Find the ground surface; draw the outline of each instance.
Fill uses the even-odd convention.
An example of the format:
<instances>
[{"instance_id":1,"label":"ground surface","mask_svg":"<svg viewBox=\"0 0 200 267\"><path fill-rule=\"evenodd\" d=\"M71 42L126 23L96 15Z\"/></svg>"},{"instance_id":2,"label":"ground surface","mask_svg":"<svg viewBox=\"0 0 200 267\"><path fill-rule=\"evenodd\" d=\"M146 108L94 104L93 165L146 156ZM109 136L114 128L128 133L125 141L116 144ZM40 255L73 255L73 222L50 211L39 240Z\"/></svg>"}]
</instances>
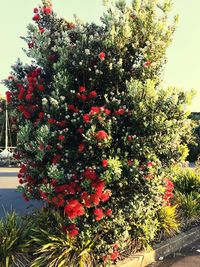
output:
<instances>
[{"instance_id":1,"label":"ground surface","mask_svg":"<svg viewBox=\"0 0 200 267\"><path fill-rule=\"evenodd\" d=\"M171 255L164 259L150 265L147 267L200 267L200 240L191 245L179 251L178 251L172 255Z\"/></svg>"},{"instance_id":2,"label":"ground surface","mask_svg":"<svg viewBox=\"0 0 200 267\"><path fill-rule=\"evenodd\" d=\"M25 202L22 197L21 194L16 191L17 186L19 185L18 182L17 174L19 169L17 168L0 168L0 218L4 216L6 210L7 211L14 209L17 213L22 214L28 213L30 211L35 207L37 207L41 206L41 203L37 201L33 201Z\"/></svg>"}]
</instances>

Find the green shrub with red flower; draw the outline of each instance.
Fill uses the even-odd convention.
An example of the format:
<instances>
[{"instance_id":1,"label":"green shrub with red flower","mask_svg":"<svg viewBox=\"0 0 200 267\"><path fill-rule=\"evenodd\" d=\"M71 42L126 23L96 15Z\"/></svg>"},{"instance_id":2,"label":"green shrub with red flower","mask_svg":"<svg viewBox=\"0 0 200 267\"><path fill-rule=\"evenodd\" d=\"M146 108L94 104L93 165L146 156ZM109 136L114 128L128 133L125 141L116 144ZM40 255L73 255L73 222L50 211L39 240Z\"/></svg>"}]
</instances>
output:
<instances>
[{"instance_id":1,"label":"green shrub with red flower","mask_svg":"<svg viewBox=\"0 0 200 267\"><path fill-rule=\"evenodd\" d=\"M158 7L158 1L133 1L132 7L127 7L124 1L118 1L114 4L108 3L107 11L102 18L102 25L80 23L77 19L74 24L56 16L50 2L44 0L42 6L34 9L33 24L28 26L28 36L24 38L28 46L27 55L33 59L32 65L24 65L19 61L14 65L10 78L4 82L10 90L7 94L8 101L17 110L19 118L18 148L15 156L22 162L19 176L20 188L25 199L42 199L49 207L59 209L64 221L64 230L68 236L81 242L94 239L93 251L99 266L117 260L133 243L135 249L148 245L155 237L159 228L157 212L164 205L169 205L173 194L173 184L167 179L162 167L180 160L186 149L185 136L188 132L188 142L191 137L191 124L188 118L187 105L190 97L181 91L173 89L164 90L158 88L160 71L165 60L165 52L170 42L175 24L167 25L167 15L169 8L168 1ZM162 14L156 15L159 8Z\"/></svg>"}]
</instances>

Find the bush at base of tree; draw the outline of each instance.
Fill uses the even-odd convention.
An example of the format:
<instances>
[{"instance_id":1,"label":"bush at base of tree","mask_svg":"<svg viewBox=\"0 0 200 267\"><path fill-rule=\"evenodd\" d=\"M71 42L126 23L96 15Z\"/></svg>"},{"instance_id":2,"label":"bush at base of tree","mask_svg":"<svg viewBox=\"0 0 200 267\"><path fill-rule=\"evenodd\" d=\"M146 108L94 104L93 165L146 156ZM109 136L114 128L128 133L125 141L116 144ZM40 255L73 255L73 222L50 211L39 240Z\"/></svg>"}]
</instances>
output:
<instances>
[{"instance_id":1,"label":"bush at base of tree","mask_svg":"<svg viewBox=\"0 0 200 267\"><path fill-rule=\"evenodd\" d=\"M190 98L187 94L173 89L163 90L159 89L159 77L165 58L165 52L170 42L175 26L167 24L167 14L170 7L167 0L163 5L158 5L158 1L134 1L132 7L126 7L125 1L116 1L115 5L108 6L107 11L103 17L101 27L95 24L81 23L77 20L73 24L56 16L49 1L43 1L43 5L33 10L35 25L29 25L28 37L24 38L28 45L27 55L34 59L33 65L24 65L19 61L14 65L11 75L5 83L11 91L7 93L7 99L17 110L19 118L18 149L16 156L22 163L18 177L23 195L26 200L33 198L42 199L51 207L58 209L64 219L63 231L71 238L75 238L83 242L94 239L94 254L99 266L117 260L126 245L131 242L141 247L147 247L155 237L159 227L157 212L164 205L169 205L172 197L173 185L163 172L162 165L169 166L171 162L183 160L187 153L186 141L191 140L191 123L188 119L187 104Z\"/></svg>"}]
</instances>

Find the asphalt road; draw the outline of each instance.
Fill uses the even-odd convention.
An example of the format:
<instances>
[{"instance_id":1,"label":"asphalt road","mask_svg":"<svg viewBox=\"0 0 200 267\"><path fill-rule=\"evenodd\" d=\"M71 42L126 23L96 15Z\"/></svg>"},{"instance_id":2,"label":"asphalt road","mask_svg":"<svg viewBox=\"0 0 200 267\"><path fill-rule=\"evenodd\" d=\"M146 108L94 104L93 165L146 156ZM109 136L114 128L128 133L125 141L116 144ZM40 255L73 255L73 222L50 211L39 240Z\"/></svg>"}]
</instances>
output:
<instances>
[{"instance_id":1,"label":"asphalt road","mask_svg":"<svg viewBox=\"0 0 200 267\"><path fill-rule=\"evenodd\" d=\"M19 185L17 176L19 168L0 168L0 218L4 216L5 215L5 211L15 210L17 213L21 214L25 214L31 212L32 209L43 206L42 205L42 203L38 201L31 201L25 202L20 193L16 191L17 186Z\"/></svg>"}]
</instances>

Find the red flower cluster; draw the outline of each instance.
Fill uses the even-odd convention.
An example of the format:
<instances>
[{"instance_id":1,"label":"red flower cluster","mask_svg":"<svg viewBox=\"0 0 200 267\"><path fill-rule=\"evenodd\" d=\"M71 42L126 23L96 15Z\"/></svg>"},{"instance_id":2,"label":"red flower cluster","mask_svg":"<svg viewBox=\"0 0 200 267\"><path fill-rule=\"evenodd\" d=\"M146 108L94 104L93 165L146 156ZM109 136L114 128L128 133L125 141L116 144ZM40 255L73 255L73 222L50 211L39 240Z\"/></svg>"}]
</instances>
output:
<instances>
[{"instance_id":1,"label":"red flower cluster","mask_svg":"<svg viewBox=\"0 0 200 267\"><path fill-rule=\"evenodd\" d=\"M101 141L102 140L108 139L108 134L103 130L101 130L96 133L96 138Z\"/></svg>"},{"instance_id":2,"label":"red flower cluster","mask_svg":"<svg viewBox=\"0 0 200 267\"><path fill-rule=\"evenodd\" d=\"M60 141L64 141L65 140L65 136L64 135L60 135L59 137L58 135L58 140Z\"/></svg>"},{"instance_id":3,"label":"red flower cluster","mask_svg":"<svg viewBox=\"0 0 200 267\"><path fill-rule=\"evenodd\" d=\"M106 56L104 52L100 52L98 56L101 61L105 60L105 56Z\"/></svg>"},{"instance_id":4,"label":"red flower cluster","mask_svg":"<svg viewBox=\"0 0 200 267\"><path fill-rule=\"evenodd\" d=\"M10 103L11 101L11 92L10 91L6 91L6 99L7 103Z\"/></svg>"},{"instance_id":5,"label":"red flower cluster","mask_svg":"<svg viewBox=\"0 0 200 267\"><path fill-rule=\"evenodd\" d=\"M37 21L40 20L40 15L38 13L34 15L32 19L33 21Z\"/></svg>"},{"instance_id":6,"label":"red flower cluster","mask_svg":"<svg viewBox=\"0 0 200 267\"><path fill-rule=\"evenodd\" d=\"M114 111L113 115L118 115L116 116L123 115L124 115L125 111L123 108L119 108L119 109Z\"/></svg>"},{"instance_id":7,"label":"red flower cluster","mask_svg":"<svg viewBox=\"0 0 200 267\"><path fill-rule=\"evenodd\" d=\"M16 92L16 96L18 100L18 101L22 102L23 100L23 104L18 105L18 110L23 114L26 119L30 119L32 116L33 112L37 110L38 109L38 105L35 105L31 104L33 98L33 96L35 101L34 93L38 90L41 91L45 90L44 89L44 85L41 84L45 81L44 80L43 78L40 78L41 70L40 68L36 68L36 69L32 71L26 75L27 83L25 87L22 83L17 83L16 85L18 89L18 95ZM36 123L40 120L39 116L38 119L37 118ZM40 116L43 113L39 112Z\"/></svg>"},{"instance_id":8,"label":"red flower cluster","mask_svg":"<svg viewBox=\"0 0 200 267\"><path fill-rule=\"evenodd\" d=\"M117 244L114 244L113 247L113 252L107 255L108 256L103 256L103 261L106 262L110 259L112 261L118 260L117 259L120 255L118 251L117 251L119 247Z\"/></svg>"},{"instance_id":9,"label":"red flower cluster","mask_svg":"<svg viewBox=\"0 0 200 267\"><path fill-rule=\"evenodd\" d=\"M164 179L165 183L165 190L166 188L165 193L163 198L164 202L164 205L166 205L170 206L170 201L173 197L173 192L174 186L172 181L171 181L167 178Z\"/></svg>"},{"instance_id":10,"label":"red flower cluster","mask_svg":"<svg viewBox=\"0 0 200 267\"><path fill-rule=\"evenodd\" d=\"M85 145L83 144L79 144L78 148L78 152L81 153L85 150Z\"/></svg>"},{"instance_id":11,"label":"red flower cluster","mask_svg":"<svg viewBox=\"0 0 200 267\"><path fill-rule=\"evenodd\" d=\"M84 122L89 123L90 121L90 115L88 114L84 114L83 117Z\"/></svg>"},{"instance_id":12,"label":"red flower cluster","mask_svg":"<svg viewBox=\"0 0 200 267\"><path fill-rule=\"evenodd\" d=\"M75 200L69 200L68 204L66 206L65 204L64 210L65 214L71 219L73 219L77 217L81 216L85 214L85 211L83 206L79 201L74 199Z\"/></svg>"},{"instance_id":13,"label":"red flower cluster","mask_svg":"<svg viewBox=\"0 0 200 267\"><path fill-rule=\"evenodd\" d=\"M102 160L102 165L105 169L108 165L108 160L104 160L106 159Z\"/></svg>"},{"instance_id":14,"label":"red flower cluster","mask_svg":"<svg viewBox=\"0 0 200 267\"><path fill-rule=\"evenodd\" d=\"M67 226L67 233L69 234L69 238L70 236L71 238L75 236L79 233L79 231L75 224L70 224L68 228Z\"/></svg>"},{"instance_id":15,"label":"red flower cluster","mask_svg":"<svg viewBox=\"0 0 200 267\"><path fill-rule=\"evenodd\" d=\"M94 209L93 213L94 213L96 221L97 221L101 220L104 216L102 208L97 208L95 209Z\"/></svg>"},{"instance_id":16,"label":"red flower cluster","mask_svg":"<svg viewBox=\"0 0 200 267\"><path fill-rule=\"evenodd\" d=\"M76 97L84 102L86 101L87 97L90 99L95 99L97 96L97 92L94 90L92 91L88 94L87 94L85 86L80 86L78 90L78 94L77 92Z\"/></svg>"},{"instance_id":17,"label":"red flower cluster","mask_svg":"<svg viewBox=\"0 0 200 267\"><path fill-rule=\"evenodd\" d=\"M88 97L92 99L97 97L97 92L95 91L91 91L88 96Z\"/></svg>"},{"instance_id":18,"label":"red flower cluster","mask_svg":"<svg viewBox=\"0 0 200 267\"><path fill-rule=\"evenodd\" d=\"M145 67L148 67L153 63L149 60L147 60L144 64Z\"/></svg>"},{"instance_id":19,"label":"red flower cluster","mask_svg":"<svg viewBox=\"0 0 200 267\"><path fill-rule=\"evenodd\" d=\"M58 196L53 197L51 201L52 201L53 204L58 208L64 206L65 202L64 198L63 200L63 195L61 194L56 195Z\"/></svg>"},{"instance_id":20,"label":"red flower cluster","mask_svg":"<svg viewBox=\"0 0 200 267\"><path fill-rule=\"evenodd\" d=\"M89 180L93 180L97 179L97 175L95 171L94 170L90 168L86 168L84 172L82 174L83 177Z\"/></svg>"},{"instance_id":21,"label":"red flower cluster","mask_svg":"<svg viewBox=\"0 0 200 267\"><path fill-rule=\"evenodd\" d=\"M52 12L52 8L50 7L46 7L44 6L42 10L44 14L51 14Z\"/></svg>"}]
</instances>

